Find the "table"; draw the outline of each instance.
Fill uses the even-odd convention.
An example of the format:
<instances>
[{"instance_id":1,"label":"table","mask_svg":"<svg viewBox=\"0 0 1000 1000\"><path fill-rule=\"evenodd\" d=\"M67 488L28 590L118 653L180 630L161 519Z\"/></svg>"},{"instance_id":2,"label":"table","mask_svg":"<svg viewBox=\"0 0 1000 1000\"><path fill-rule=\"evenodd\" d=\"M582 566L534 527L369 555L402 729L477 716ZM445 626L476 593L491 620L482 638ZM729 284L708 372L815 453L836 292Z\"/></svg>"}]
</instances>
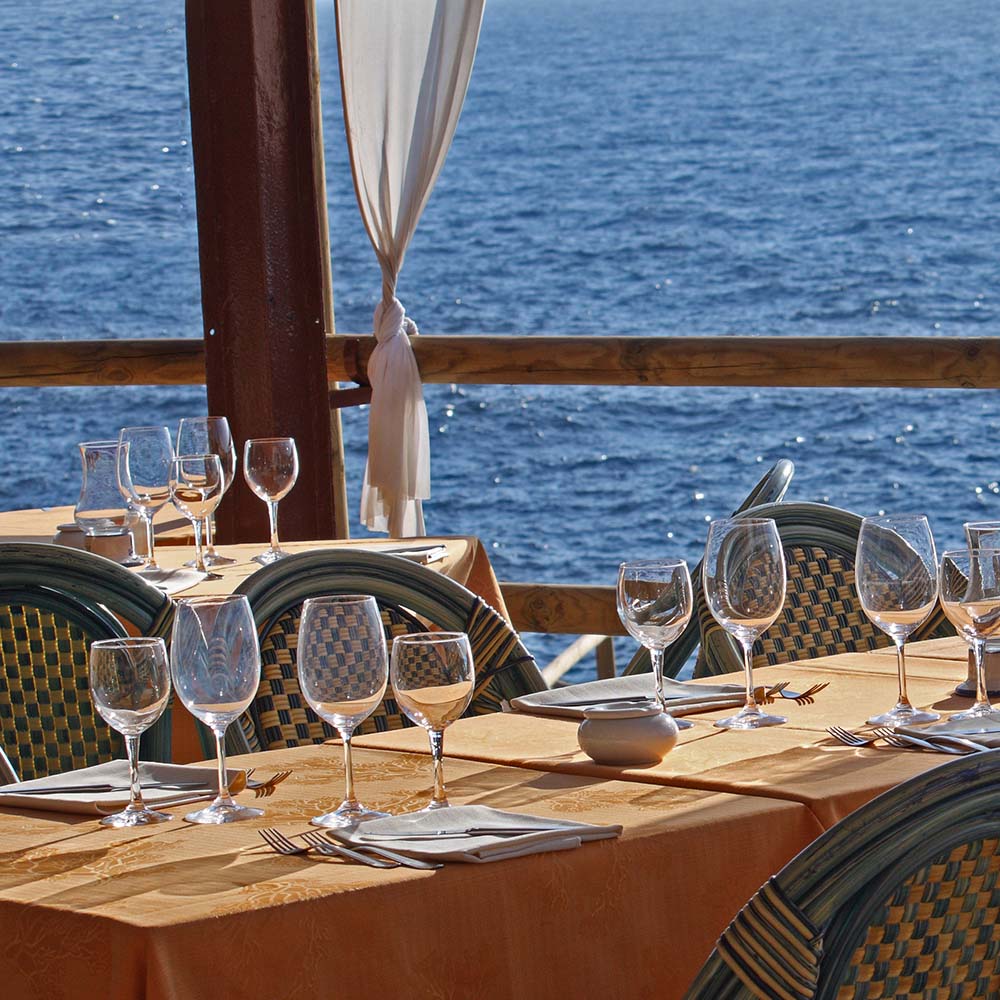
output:
<instances>
[{"instance_id":1,"label":"table","mask_svg":"<svg viewBox=\"0 0 1000 1000\"><path fill-rule=\"evenodd\" d=\"M835 746L822 730L830 721L854 725L894 696L894 661L878 654L856 654L761 670L799 686L823 678L832 682L810 707L782 701L790 725L751 733L720 732L702 715L662 764L652 768L602 768L578 754L573 721L501 714L459 721L448 730L446 774L451 800L624 826L621 839L489 865L452 865L436 872L378 871L333 861L277 857L258 847L254 827L268 823L292 834L339 798L342 776L339 748L318 746L271 752L251 758L262 774L286 765L296 772L264 804L265 820L215 829L172 823L141 831L100 831L91 820L0 810L0 940L5 941L4 997L104 995L118 997L394 997L512 998L681 996L728 921L758 886L847 811L891 786L950 758L923 753ZM355 738L358 793L373 806L404 812L429 799L430 765L423 731L411 730ZM911 657L913 700L950 706L949 689L964 676L964 660L938 655Z\"/></svg>"}]
</instances>

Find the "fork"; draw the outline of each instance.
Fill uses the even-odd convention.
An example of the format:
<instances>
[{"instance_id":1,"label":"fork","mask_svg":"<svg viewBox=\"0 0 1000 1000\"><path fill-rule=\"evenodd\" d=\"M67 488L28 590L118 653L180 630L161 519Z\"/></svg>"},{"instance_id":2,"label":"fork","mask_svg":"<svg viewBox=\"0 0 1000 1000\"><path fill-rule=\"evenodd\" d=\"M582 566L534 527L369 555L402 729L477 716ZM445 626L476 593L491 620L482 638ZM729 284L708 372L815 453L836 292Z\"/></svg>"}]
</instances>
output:
<instances>
[{"instance_id":1,"label":"fork","mask_svg":"<svg viewBox=\"0 0 1000 1000\"><path fill-rule=\"evenodd\" d=\"M862 747L871 745L877 742L880 737L877 735L865 736L851 732L841 727L835 725L827 728L827 732L838 741L846 745L854 747Z\"/></svg>"},{"instance_id":2,"label":"fork","mask_svg":"<svg viewBox=\"0 0 1000 1000\"><path fill-rule=\"evenodd\" d=\"M967 744L938 742L933 742L909 734L899 733L885 727L872 730L873 734L883 739L887 744L896 748L916 748L956 755L963 755L978 752L973 746Z\"/></svg>"},{"instance_id":3,"label":"fork","mask_svg":"<svg viewBox=\"0 0 1000 1000\"><path fill-rule=\"evenodd\" d=\"M443 867L443 863L417 859L383 848L372 845L351 845L355 850L386 859L396 865L423 870L433 870ZM338 842L332 842L318 831L310 831L301 835L302 839L320 853L330 855L350 850Z\"/></svg>"},{"instance_id":4,"label":"fork","mask_svg":"<svg viewBox=\"0 0 1000 1000\"><path fill-rule=\"evenodd\" d=\"M257 831L264 841L277 853L287 856L306 854L311 851L315 850L325 855L339 855L360 863L378 868L394 868L399 866L397 862L369 856L346 848L324 843L323 848L328 847L332 850L321 850L315 845L308 843L304 845L298 845L274 828L263 828Z\"/></svg>"},{"instance_id":5,"label":"fork","mask_svg":"<svg viewBox=\"0 0 1000 1000\"><path fill-rule=\"evenodd\" d=\"M829 686L829 682L821 682L812 685L804 691L800 693L786 690L787 685L777 692L781 697L789 700L793 700L798 704L802 705L815 703L813 696Z\"/></svg>"},{"instance_id":6,"label":"fork","mask_svg":"<svg viewBox=\"0 0 1000 1000\"><path fill-rule=\"evenodd\" d=\"M250 780L250 776L255 772L256 768L252 767L245 770L245 774L246 778L245 789L253 791L256 798L264 797L268 797L273 794L276 785L280 783L292 774L292 770L280 770L266 780L260 781L256 781Z\"/></svg>"}]
</instances>

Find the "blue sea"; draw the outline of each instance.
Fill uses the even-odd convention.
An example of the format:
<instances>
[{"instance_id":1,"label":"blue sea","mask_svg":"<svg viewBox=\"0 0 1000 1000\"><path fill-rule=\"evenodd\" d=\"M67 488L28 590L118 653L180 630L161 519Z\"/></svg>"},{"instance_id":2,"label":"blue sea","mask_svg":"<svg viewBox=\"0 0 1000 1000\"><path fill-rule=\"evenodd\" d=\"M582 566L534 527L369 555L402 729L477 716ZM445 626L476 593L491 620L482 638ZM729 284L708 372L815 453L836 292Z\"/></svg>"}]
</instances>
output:
<instances>
[{"instance_id":1,"label":"blue sea","mask_svg":"<svg viewBox=\"0 0 1000 1000\"><path fill-rule=\"evenodd\" d=\"M1000 306L1000 13L995 0L697 0L488 0L475 69L454 144L406 259L398 295L424 333L691 335L695 334L995 336ZM673 554L698 559L709 519L729 512L773 461L786 456L797 466L789 498L825 501L858 511L919 510L929 513L939 544L959 544L963 520L1000 518L1000 401L995 391L456 386L426 386L432 438L433 499L425 505L428 532L479 534L501 579L611 583L621 558ZM199 336L201 321L182 0L0 0L0 340ZM0 389L0 509L72 503L80 486L76 441L112 436L129 421L175 423L206 408L202 389L148 388ZM343 139L332 0L318 0L336 324L339 332L368 332L381 278L358 215ZM364 408L344 413L353 519L357 517L367 418ZM527 636L543 661L560 643Z\"/></svg>"}]
</instances>

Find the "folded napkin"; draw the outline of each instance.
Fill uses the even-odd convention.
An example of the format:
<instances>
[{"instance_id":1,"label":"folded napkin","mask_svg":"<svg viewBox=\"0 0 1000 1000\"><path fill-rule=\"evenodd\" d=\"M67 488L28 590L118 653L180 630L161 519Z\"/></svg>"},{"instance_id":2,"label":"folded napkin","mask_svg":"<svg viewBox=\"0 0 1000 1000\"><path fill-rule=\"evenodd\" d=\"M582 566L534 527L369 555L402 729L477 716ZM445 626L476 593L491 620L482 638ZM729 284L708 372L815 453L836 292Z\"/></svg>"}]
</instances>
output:
<instances>
[{"instance_id":1,"label":"folded napkin","mask_svg":"<svg viewBox=\"0 0 1000 1000\"><path fill-rule=\"evenodd\" d=\"M992 749L1000 748L1000 726L996 721L986 720L966 719L964 720L950 720L940 723L922 726L898 726L894 729L903 734L923 738L939 735L965 737Z\"/></svg>"},{"instance_id":2,"label":"folded napkin","mask_svg":"<svg viewBox=\"0 0 1000 1000\"><path fill-rule=\"evenodd\" d=\"M620 835L622 827L618 825L602 826L507 812L484 806L468 805L365 821L354 826L327 830L328 835L347 845L382 847L420 859L474 863L493 862L537 853L576 848L586 841L614 838Z\"/></svg>"},{"instance_id":3,"label":"folded napkin","mask_svg":"<svg viewBox=\"0 0 1000 1000\"><path fill-rule=\"evenodd\" d=\"M206 574L197 570L188 568L181 568L169 569L159 568L154 570L143 570L138 574L146 582L151 584L161 590L169 596L180 593L197 585L206 579Z\"/></svg>"},{"instance_id":4,"label":"folded napkin","mask_svg":"<svg viewBox=\"0 0 1000 1000\"><path fill-rule=\"evenodd\" d=\"M129 766L127 760L115 760L106 763L19 783L0 786L0 807L52 811L90 815L104 815L123 810L129 801ZM218 787L217 770L213 768L150 762L139 762L140 782L184 783L199 782L203 787L182 790L156 789L143 790L143 801L152 808L176 806L216 797ZM107 792L81 791L76 793L65 790L72 786L86 786L106 783L124 790ZM245 786L246 776L244 771L228 771L230 790L235 793ZM46 787L61 789L51 794L18 794L19 790L40 789Z\"/></svg>"},{"instance_id":5,"label":"folded napkin","mask_svg":"<svg viewBox=\"0 0 1000 1000\"><path fill-rule=\"evenodd\" d=\"M586 709L598 704L635 701L655 698L653 676L648 673L606 679L567 686L511 699L510 706L512 710L529 714L583 719ZM667 713L678 716L742 704L745 698L745 688L741 685L708 685L665 678L663 682Z\"/></svg>"}]
</instances>

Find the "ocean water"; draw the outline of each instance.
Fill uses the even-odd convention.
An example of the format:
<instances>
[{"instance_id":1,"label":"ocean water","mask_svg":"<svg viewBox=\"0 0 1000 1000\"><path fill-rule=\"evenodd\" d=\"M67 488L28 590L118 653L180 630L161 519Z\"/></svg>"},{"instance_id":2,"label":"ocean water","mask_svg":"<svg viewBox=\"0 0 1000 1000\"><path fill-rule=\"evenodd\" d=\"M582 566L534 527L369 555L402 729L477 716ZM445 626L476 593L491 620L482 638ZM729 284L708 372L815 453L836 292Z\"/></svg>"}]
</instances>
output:
<instances>
[{"instance_id":1,"label":"ocean water","mask_svg":"<svg viewBox=\"0 0 1000 1000\"><path fill-rule=\"evenodd\" d=\"M995 0L849 0L835 5L789 0L489 0L468 98L448 160L408 253L397 294L426 333L866 335L995 336L1000 293L1000 83L995 68L1000 22ZM789 498L825 501L863 513L902 509L927 511L940 544L960 544L962 521L1000 517L1000 407L996 391L428 386L434 496L424 507L430 533L475 533L485 540L501 579L611 583L622 558L672 554L698 559L709 519L729 512L777 457L796 462ZM31 7L0 1L0 339L201 336L182 0L43 0ZM167 423L205 408L203 389L0 389L0 509L74 502L79 483L76 441L109 436L136 418ZM379 272L358 215L342 136L332 1L318 0L336 322L340 332L367 332L380 287ZM356 517L364 458L366 411L345 412L352 517ZM527 637L542 661L562 642Z\"/></svg>"}]
</instances>

